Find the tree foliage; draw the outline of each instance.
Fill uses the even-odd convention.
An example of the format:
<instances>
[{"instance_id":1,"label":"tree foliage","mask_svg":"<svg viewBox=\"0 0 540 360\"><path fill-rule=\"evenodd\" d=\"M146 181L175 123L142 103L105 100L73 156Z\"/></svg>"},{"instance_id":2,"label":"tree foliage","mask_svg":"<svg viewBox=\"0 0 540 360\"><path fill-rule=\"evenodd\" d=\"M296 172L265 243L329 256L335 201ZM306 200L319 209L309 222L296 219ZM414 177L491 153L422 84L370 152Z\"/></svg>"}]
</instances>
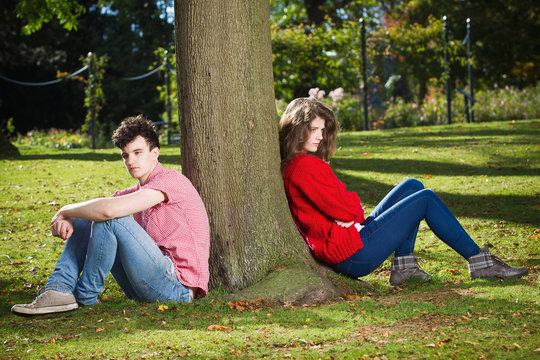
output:
<instances>
[{"instance_id":1,"label":"tree foliage","mask_svg":"<svg viewBox=\"0 0 540 360\"><path fill-rule=\"evenodd\" d=\"M462 43L466 34L466 18L472 18L473 61L476 85L480 88L507 85L527 86L535 84L540 77L539 62L539 44L532 39L540 30L538 7L532 0L488 1L448 1L424 0L381 1L271 0L274 71L277 96L289 100L293 97L306 95L309 87L320 87L328 91L340 85L349 93L358 92L359 60L359 17L364 16L368 25L368 66L371 86L384 90L384 86L391 79L394 94L410 99L422 100L426 94L429 84L441 83L444 78L442 63L444 50L442 17L447 15L450 40L448 47L450 55L452 80L462 85L467 82L467 70L466 45Z\"/></svg>"},{"instance_id":2,"label":"tree foliage","mask_svg":"<svg viewBox=\"0 0 540 360\"><path fill-rule=\"evenodd\" d=\"M354 92L358 83L360 67L360 29L358 20L363 8L370 9L375 8L375 1L283 1L271 0L272 43L274 66L274 78L277 98L282 98L289 100L299 96L307 96L310 88L318 87L329 90L341 87ZM366 12L366 16L370 17L371 12Z\"/></svg>"},{"instance_id":3,"label":"tree foliage","mask_svg":"<svg viewBox=\"0 0 540 360\"><path fill-rule=\"evenodd\" d=\"M68 31L77 29L77 19L87 10L75 0L21 0L16 7L17 16L22 19L25 23L22 30L25 35L29 35L41 29L43 25L47 23L56 17L61 25Z\"/></svg>"},{"instance_id":4,"label":"tree foliage","mask_svg":"<svg viewBox=\"0 0 540 360\"><path fill-rule=\"evenodd\" d=\"M274 76L276 97L288 101L295 97L308 95L309 88L317 87L329 91L341 87L349 94L361 94L360 27L358 21L363 15L367 25L369 88L371 96L375 90L386 101L393 95L409 100L422 100L430 84L440 84L444 79L442 66L443 50L442 17L447 16L450 35L451 74L453 86L463 87L467 84L466 49L462 43L466 33L466 18L472 19L473 61L475 72L475 87L479 89L508 85L522 87L536 84L540 76L540 44L534 40L540 28L537 3L529 0L487 1L387 0L270 0ZM81 67L80 57L90 52L109 57L102 88L110 101L102 108L103 124L111 127L123 117L142 112L157 120L164 117L164 76L155 76L132 83L121 81L123 77L142 74L149 70L149 66L161 60L155 52L160 48L172 49L173 27L167 20L167 10L172 0L135 1L123 0L4 0L0 9L3 20L0 24L0 68L3 75L23 81L42 81L54 79L56 71L68 72ZM0 119L13 118L18 131L47 127L78 128L84 122L83 88L81 83L67 82L46 88L29 88L3 83L0 92L4 104L0 108Z\"/></svg>"},{"instance_id":5,"label":"tree foliage","mask_svg":"<svg viewBox=\"0 0 540 360\"><path fill-rule=\"evenodd\" d=\"M77 2L87 10L79 16L77 22L77 31L66 31L57 21L43 22L41 29L27 36L22 35L21 29L26 25L16 14L17 0L5 0L2 9L5 21L0 23L0 31L3 41L0 45L0 66L2 75L18 80L39 82L54 79L57 71L70 72L82 67L81 58L91 51L99 57L106 55L109 59L103 81L103 92L110 101L104 104L101 113L101 122L107 132L124 117L144 112L152 119L159 120L163 112L163 104L156 87L163 84L163 78L156 75L137 81L129 82L121 79L143 74L149 71L156 59L155 50L160 47L167 47L172 43L174 28L167 18L166 7L172 2L159 0L136 3L126 0L81 0ZM0 118L5 119L13 117L17 131L24 132L34 128L45 128L52 127L77 129L83 125L86 112L84 106L84 89L82 83L69 82L45 87L27 87L3 82L0 91L0 96L4 101L0 111Z\"/></svg>"}]
</instances>

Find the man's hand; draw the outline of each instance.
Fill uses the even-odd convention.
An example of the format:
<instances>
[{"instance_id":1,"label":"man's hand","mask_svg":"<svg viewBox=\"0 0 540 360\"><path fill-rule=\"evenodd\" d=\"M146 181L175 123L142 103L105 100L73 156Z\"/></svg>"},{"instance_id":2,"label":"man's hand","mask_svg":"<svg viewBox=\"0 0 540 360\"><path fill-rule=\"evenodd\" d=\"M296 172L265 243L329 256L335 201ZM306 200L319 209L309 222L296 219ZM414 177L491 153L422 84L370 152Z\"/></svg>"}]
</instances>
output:
<instances>
[{"instance_id":1,"label":"man's hand","mask_svg":"<svg viewBox=\"0 0 540 360\"><path fill-rule=\"evenodd\" d=\"M55 214L51 221L51 231L53 236L61 238L66 241L72 234L73 232L73 219L64 217L61 213L61 210Z\"/></svg>"},{"instance_id":2,"label":"man's hand","mask_svg":"<svg viewBox=\"0 0 540 360\"><path fill-rule=\"evenodd\" d=\"M334 221L340 226L345 227L343 228L347 228L354 224L354 221L349 222L345 222L341 220L335 219Z\"/></svg>"}]
</instances>

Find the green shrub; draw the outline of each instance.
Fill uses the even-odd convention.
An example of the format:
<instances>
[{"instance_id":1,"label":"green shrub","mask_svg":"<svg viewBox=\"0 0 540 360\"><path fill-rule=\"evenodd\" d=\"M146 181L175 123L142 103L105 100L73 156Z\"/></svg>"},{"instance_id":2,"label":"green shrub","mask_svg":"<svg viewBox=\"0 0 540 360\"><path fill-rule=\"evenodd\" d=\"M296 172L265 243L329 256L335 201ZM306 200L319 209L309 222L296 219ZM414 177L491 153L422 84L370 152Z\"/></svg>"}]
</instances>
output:
<instances>
[{"instance_id":1,"label":"green shrub","mask_svg":"<svg viewBox=\"0 0 540 360\"><path fill-rule=\"evenodd\" d=\"M486 91L479 91L475 93L475 97L474 114L476 122L483 122L497 120L512 120L540 118L540 83L534 87L519 90L519 89L508 86ZM463 95L459 102L456 94L454 98L454 104L460 120L465 121Z\"/></svg>"},{"instance_id":2,"label":"green shrub","mask_svg":"<svg viewBox=\"0 0 540 360\"><path fill-rule=\"evenodd\" d=\"M69 131L52 128L47 131L39 130L34 130L29 132L25 135L18 134L15 143L21 145L39 145L52 148L59 148L63 149L87 147L89 144L89 138L86 134L82 134L78 131Z\"/></svg>"},{"instance_id":3,"label":"green shrub","mask_svg":"<svg viewBox=\"0 0 540 360\"><path fill-rule=\"evenodd\" d=\"M535 87L520 90L509 86L497 89L477 91L475 95L474 116L475 122L514 120L534 118L540 117L540 84ZM385 114L377 120L377 126L386 128L443 124L447 122L447 103L446 96L439 87L432 87L422 104L406 102L400 98L387 101ZM452 98L452 122L467 122L463 95L456 90ZM469 111L473 110L469 103Z\"/></svg>"}]
</instances>

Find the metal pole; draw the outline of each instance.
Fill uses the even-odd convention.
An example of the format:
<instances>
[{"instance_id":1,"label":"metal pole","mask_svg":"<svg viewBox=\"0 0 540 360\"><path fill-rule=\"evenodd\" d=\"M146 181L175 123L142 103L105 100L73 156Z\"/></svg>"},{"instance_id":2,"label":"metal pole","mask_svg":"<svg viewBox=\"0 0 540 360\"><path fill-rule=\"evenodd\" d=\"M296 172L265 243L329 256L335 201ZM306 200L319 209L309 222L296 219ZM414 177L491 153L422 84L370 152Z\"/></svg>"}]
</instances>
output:
<instances>
[{"instance_id":1,"label":"metal pole","mask_svg":"<svg viewBox=\"0 0 540 360\"><path fill-rule=\"evenodd\" d=\"M474 107L475 103L474 98L473 73L472 60L472 26L470 18L467 18L467 40L468 38L467 45L468 71L470 94L471 112L470 121L474 123Z\"/></svg>"},{"instance_id":2,"label":"metal pole","mask_svg":"<svg viewBox=\"0 0 540 360\"><path fill-rule=\"evenodd\" d=\"M89 97L88 101L89 123L89 130L91 138L91 143L92 149L96 149L96 143L95 124L96 120L95 107L95 80L94 76L95 70L95 56L92 52L88 52L88 66L89 78L88 85L90 89L88 96Z\"/></svg>"},{"instance_id":3,"label":"metal pole","mask_svg":"<svg viewBox=\"0 0 540 360\"><path fill-rule=\"evenodd\" d=\"M169 68L168 53L169 52L165 51L165 56L164 60L166 64L165 67L166 67L165 71L166 93L166 100L165 98L166 106L166 110L168 118L167 135L167 144L171 144L171 139L172 125L173 127L172 120L170 100L170 86L169 73L170 69Z\"/></svg>"},{"instance_id":4,"label":"metal pole","mask_svg":"<svg viewBox=\"0 0 540 360\"><path fill-rule=\"evenodd\" d=\"M366 49L366 32L364 18L360 18L361 28L361 36L362 46L361 50L362 58L362 74L363 84L364 100L363 104L364 120L364 130L369 130L368 106L368 96L367 73Z\"/></svg>"},{"instance_id":5,"label":"metal pole","mask_svg":"<svg viewBox=\"0 0 540 360\"><path fill-rule=\"evenodd\" d=\"M445 80L446 85L447 105L447 120L448 124L451 124L451 101L450 78L450 68L448 60L448 34L447 17L445 16L443 17L444 27L444 69L446 81Z\"/></svg>"}]
</instances>

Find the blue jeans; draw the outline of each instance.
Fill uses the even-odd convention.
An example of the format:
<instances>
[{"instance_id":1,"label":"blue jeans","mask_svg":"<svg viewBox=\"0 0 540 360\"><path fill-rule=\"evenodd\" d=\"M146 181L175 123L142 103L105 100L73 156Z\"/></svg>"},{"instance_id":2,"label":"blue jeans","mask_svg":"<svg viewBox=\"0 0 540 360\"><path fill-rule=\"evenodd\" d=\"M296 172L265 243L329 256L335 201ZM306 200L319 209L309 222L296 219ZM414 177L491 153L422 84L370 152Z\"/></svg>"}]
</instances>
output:
<instances>
[{"instance_id":1,"label":"blue jeans","mask_svg":"<svg viewBox=\"0 0 540 360\"><path fill-rule=\"evenodd\" d=\"M96 303L98 295L103 289L105 278L110 272L128 298L140 301L152 302L156 300L163 301L170 301L191 302L190 290L179 282L172 260L167 256L163 255L157 245L138 223L129 216L102 222L94 222L82 219L75 219L73 235L66 241L65 247L57 263L53 273L49 278L45 288L72 293L81 305L91 305Z\"/></svg>"},{"instance_id":2,"label":"blue jeans","mask_svg":"<svg viewBox=\"0 0 540 360\"><path fill-rule=\"evenodd\" d=\"M354 277L366 276L378 267L395 251L395 256L407 256L413 254L419 223L424 219L436 236L465 258L478 254L480 249L463 228L446 206L432 190L425 189L422 183L415 179L407 179L390 191L366 219L360 232L361 239L364 245L361 249L344 261L333 266L336 271Z\"/></svg>"}]
</instances>

